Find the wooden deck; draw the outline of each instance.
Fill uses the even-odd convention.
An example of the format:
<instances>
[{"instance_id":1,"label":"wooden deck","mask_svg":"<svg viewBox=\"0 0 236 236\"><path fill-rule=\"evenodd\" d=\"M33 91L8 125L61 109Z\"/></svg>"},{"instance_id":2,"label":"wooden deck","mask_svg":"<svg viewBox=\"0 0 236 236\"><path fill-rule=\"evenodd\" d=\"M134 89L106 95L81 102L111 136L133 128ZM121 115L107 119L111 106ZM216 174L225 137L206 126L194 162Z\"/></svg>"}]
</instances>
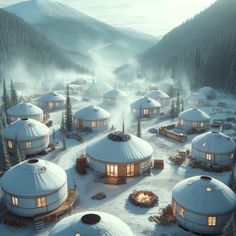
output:
<instances>
[{"instance_id":1,"label":"wooden deck","mask_svg":"<svg viewBox=\"0 0 236 236\"><path fill-rule=\"evenodd\" d=\"M68 192L68 196L64 203L59 207L53 211L45 214L39 215L34 217L34 221L48 220L49 221L57 221L58 216L59 216L66 213L70 213L71 211L71 209L74 204L77 197L76 190L74 189L69 189Z\"/></svg>"}]
</instances>

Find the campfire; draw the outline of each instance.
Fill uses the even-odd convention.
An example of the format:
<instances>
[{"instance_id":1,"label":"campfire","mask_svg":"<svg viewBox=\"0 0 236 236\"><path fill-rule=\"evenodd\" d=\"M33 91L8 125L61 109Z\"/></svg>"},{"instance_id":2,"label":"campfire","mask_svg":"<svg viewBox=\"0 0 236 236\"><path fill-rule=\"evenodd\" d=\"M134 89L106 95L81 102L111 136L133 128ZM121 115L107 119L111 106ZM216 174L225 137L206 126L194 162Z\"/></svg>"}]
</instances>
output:
<instances>
[{"instance_id":1,"label":"campfire","mask_svg":"<svg viewBox=\"0 0 236 236\"><path fill-rule=\"evenodd\" d=\"M158 202L158 198L153 192L149 191L133 191L133 193L129 195L129 199L131 202L132 203L137 206L148 208L154 207Z\"/></svg>"}]
</instances>

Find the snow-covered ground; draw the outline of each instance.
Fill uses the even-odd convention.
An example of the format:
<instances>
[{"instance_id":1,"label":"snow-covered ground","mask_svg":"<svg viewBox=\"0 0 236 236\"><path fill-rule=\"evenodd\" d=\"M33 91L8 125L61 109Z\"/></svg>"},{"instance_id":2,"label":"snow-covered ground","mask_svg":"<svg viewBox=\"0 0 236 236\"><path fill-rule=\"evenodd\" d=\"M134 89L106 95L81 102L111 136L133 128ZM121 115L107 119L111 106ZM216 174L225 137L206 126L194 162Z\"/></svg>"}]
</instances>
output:
<instances>
[{"instance_id":1,"label":"snow-covered ground","mask_svg":"<svg viewBox=\"0 0 236 236\"><path fill-rule=\"evenodd\" d=\"M91 170L84 176L79 175L75 170L75 160L84 150L87 144L105 133L92 135L83 134L87 141L82 144L75 140L71 139L66 139L68 149L64 151L59 151L60 147L42 158L53 162L64 168L67 174L69 187L73 187L76 181L79 195L79 203L72 213L88 210L97 210L107 212L116 215L129 225L134 233L134 235L161 236L167 235L178 236L193 235L176 225L164 227L160 226L155 223L148 220L149 216L158 214L161 208L171 203L171 196L172 190L176 183L188 177L199 175L210 175L222 181L227 184L230 176L230 172L218 173L204 171L200 169L194 169L185 165L180 167L174 166L168 159L169 156L174 154L179 150L185 149L190 147L190 142L195 135L188 136L187 142L178 142L160 135L148 132L151 127L157 127L165 124L172 123L177 120L152 120L142 121L142 138L150 142L154 149L154 157L160 159L164 160L165 165L163 170L152 170L152 174L148 176L133 177L128 179L127 184L113 186L103 184L103 178L95 173ZM217 99L211 101L211 106L200 107L210 115L212 119L218 118L235 117L236 107L235 97L221 94ZM128 201L128 196L134 190L150 190L157 194L159 202L155 208L145 209L133 206ZM122 128L122 117L124 113L127 120L126 131L136 134L136 120L128 119L129 115L129 108L128 103L122 105L123 110L114 108L110 109L112 116L112 122L117 129ZM53 224L49 225L45 231L36 233L33 228L33 224L30 222L26 228L18 229L0 223L0 235L14 236L19 235L35 235L46 236ZM82 102L80 97L73 96L73 112L82 107L92 104L99 104L99 101ZM53 121L53 126L51 130L58 130L61 122L61 111L50 114ZM216 114L212 112L212 104L217 104L218 101L223 101L227 103L228 107L223 109L221 114ZM91 196L99 192L106 193L106 198L100 201L91 199ZM236 126L234 123L232 129L224 132L235 138L236 134ZM57 133L59 139L60 132Z\"/></svg>"}]
</instances>

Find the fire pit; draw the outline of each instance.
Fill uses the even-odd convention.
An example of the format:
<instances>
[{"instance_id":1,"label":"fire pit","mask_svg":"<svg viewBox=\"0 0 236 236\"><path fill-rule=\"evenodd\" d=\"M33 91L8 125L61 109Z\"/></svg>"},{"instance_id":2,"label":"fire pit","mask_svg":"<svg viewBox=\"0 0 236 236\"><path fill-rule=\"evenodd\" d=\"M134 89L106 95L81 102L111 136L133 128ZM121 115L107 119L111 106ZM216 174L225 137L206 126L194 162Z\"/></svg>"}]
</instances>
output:
<instances>
[{"instance_id":1,"label":"fire pit","mask_svg":"<svg viewBox=\"0 0 236 236\"><path fill-rule=\"evenodd\" d=\"M158 202L158 197L151 191L133 191L133 193L129 195L129 201L133 204L137 206L143 207L146 208L150 208L156 206Z\"/></svg>"}]
</instances>

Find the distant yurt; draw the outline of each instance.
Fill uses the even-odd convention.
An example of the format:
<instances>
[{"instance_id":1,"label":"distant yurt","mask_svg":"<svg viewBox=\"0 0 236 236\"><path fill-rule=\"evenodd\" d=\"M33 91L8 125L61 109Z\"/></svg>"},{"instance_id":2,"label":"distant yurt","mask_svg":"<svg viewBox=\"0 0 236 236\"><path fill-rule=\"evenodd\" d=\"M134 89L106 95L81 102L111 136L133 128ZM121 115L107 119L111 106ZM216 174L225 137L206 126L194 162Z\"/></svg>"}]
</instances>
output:
<instances>
[{"instance_id":1,"label":"distant yurt","mask_svg":"<svg viewBox=\"0 0 236 236\"><path fill-rule=\"evenodd\" d=\"M218 180L213 178L209 176L196 176L189 178L185 179L177 184L174 188L172 194L172 208L177 221L180 225L191 231L202 234L221 234L225 225L226 225L230 218L233 212L236 208L236 196L234 192L226 185Z\"/></svg>"},{"instance_id":2,"label":"distant yurt","mask_svg":"<svg viewBox=\"0 0 236 236\"><path fill-rule=\"evenodd\" d=\"M199 89L199 93L204 94L207 98L208 99L214 99L216 97L216 93L214 89L210 87L206 86L207 87L203 87Z\"/></svg>"},{"instance_id":3,"label":"distant yurt","mask_svg":"<svg viewBox=\"0 0 236 236\"><path fill-rule=\"evenodd\" d=\"M104 104L111 105L123 104L121 103L125 101L126 101L127 97L127 94L120 90L116 89L108 91L104 94L103 95L103 100Z\"/></svg>"},{"instance_id":4,"label":"distant yurt","mask_svg":"<svg viewBox=\"0 0 236 236\"><path fill-rule=\"evenodd\" d=\"M36 154L44 150L48 147L49 143L49 128L45 125L40 122L33 119L23 118L25 119L17 120L8 125L3 131L4 137L6 141L8 149L11 151L12 150L14 146L14 141L15 143L17 139L20 149L24 152L25 155L29 155Z\"/></svg>"},{"instance_id":5,"label":"distant yurt","mask_svg":"<svg viewBox=\"0 0 236 236\"><path fill-rule=\"evenodd\" d=\"M49 111L51 111L63 109L65 108L66 97L62 95L57 93L58 92L50 92L48 93L43 95L39 97L38 98L37 100L38 104L43 110L51 112Z\"/></svg>"},{"instance_id":6,"label":"distant yurt","mask_svg":"<svg viewBox=\"0 0 236 236\"><path fill-rule=\"evenodd\" d=\"M139 175L151 169L153 160L152 153L153 155L153 148L149 143L142 139L132 134L115 131L96 140L86 147L86 154L87 160L89 167L98 172L107 176L119 177L123 177L134 176Z\"/></svg>"},{"instance_id":7,"label":"distant yurt","mask_svg":"<svg viewBox=\"0 0 236 236\"><path fill-rule=\"evenodd\" d=\"M210 125L210 118L206 113L199 109L195 109L195 108L193 109L189 109L185 110L179 114L178 119L178 125L181 129L182 128L187 131L190 130L201 131L208 130Z\"/></svg>"},{"instance_id":8,"label":"distant yurt","mask_svg":"<svg viewBox=\"0 0 236 236\"><path fill-rule=\"evenodd\" d=\"M62 168L55 164L51 162L43 160L37 159L29 159L14 166L4 173L1 179L1 186L3 195L2 199L4 204L10 212L20 216L29 217L33 217L37 215L47 213L52 211L60 206L66 199L68 194L67 185L67 177L66 173Z\"/></svg>"},{"instance_id":9,"label":"distant yurt","mask_svg":"<svg viewBox=\"0 0 236 236\"><path fill-rule=\"evenodd\" d=\"M98 106L91 105L91 106L86 107L74 113L73 117L74 121L75 127L81 130L85 130L88 129L92 131L100 131L108 129L109 127L111 117L109 112L106 110Z\"/></svg>"},{"instance_id":10,"label":"distant yurt","mask_svg":"<svg viewBox=\"0 0 236 236\"><path fill-rule=\"evenodd\" d=\"M206 105L207 103L207 99L206 95L205 95L201 93L192 93L188 95L183 98L185 107L191 107L193 108Z\"/></svg>"},{"instance_id":11,"label":"distant yurt","mask_svg":"<svg viewBox=\"0 0 236 236\"><path fill-rule=\"evenodd\" d=\"M149 97L143 97L134 102L130 105L131 111L132 114L137 118L139 118L141 114L141 119L142 118L157 118L160 113L160 109L161 107L160 103Z\"/></svg>"},{"instance_id":12,"label":"distant yurt","mask_svg":"<svg viewBox=\"0 0 236 236\"><path fill-rule=\"evenodd\" d=\"M106 83L101 81L95 82L93 80L93 82L84 93L83 96L86 97L92 98L95 99L100 99L104 93L110 90L110 86Z\"/></svg>"},{"instance_id":13,"label":"distant yurt","mask_svg":"<svg viewBox=\"0 0 236 236\"><path fill-rule=\"evenodd\" d=\"M155 100L161 104L161 107L164 107L169 105L170 103L170 99L169 95L168 95L162 91L160 90L155 90L148 92L146 95L146 96L151 98Z\"/></svg>"},{"instance_id":14,"label":"distant yurt","mask_svg":"<svg viewBox=\"0 0 236 236\"><path fill-rule=\"evenodd\" d=\"M175 97L177 94L178 89L173 83L169 82L161 82L157 84L157 87L162 91L169 95L171 97Z\"/></svg>"},{"instance_id":15,"label":"distant yurt","mask_svg":"<svg viewBox=\"0 0 236 236\"><path fill-rule=\"evenodd\" d=\"M81 212L65 218L58 222L52 229L49 234L49 236L134 236L129 226L116 216L104 212L94 211L84 211L86 212Z\"/></svg>"},{"instance_id":16,"label":"distant yurt","mask_svg":"<svg viewBox=\"0 0 236 236\"><path fill-rule=\"evenodd\" d=\"M18 120L18 119L27 118L35 119L36 120L42 122L44 121L44 114L42 109L30 103L19 103L15 105L8 109L7 114L7 118L9 122L12 122Z\"/></svg>"},{"instance_id":17,"label":"distant yurt","mask_svg":"<svg viewBox=\"0 0 236 236\"><path fill-rule=\"evenodd\" d=\"M234 159L235 148L235 144L233 140L228 136L222 133L213 131L209 131L211 132L204 133L197 136L192 140L192 145L191 156L197 160L197 161L207 163L212 165L223 166L221 167L227 166L232 167Z\"/></svg>"}]
</instances>

